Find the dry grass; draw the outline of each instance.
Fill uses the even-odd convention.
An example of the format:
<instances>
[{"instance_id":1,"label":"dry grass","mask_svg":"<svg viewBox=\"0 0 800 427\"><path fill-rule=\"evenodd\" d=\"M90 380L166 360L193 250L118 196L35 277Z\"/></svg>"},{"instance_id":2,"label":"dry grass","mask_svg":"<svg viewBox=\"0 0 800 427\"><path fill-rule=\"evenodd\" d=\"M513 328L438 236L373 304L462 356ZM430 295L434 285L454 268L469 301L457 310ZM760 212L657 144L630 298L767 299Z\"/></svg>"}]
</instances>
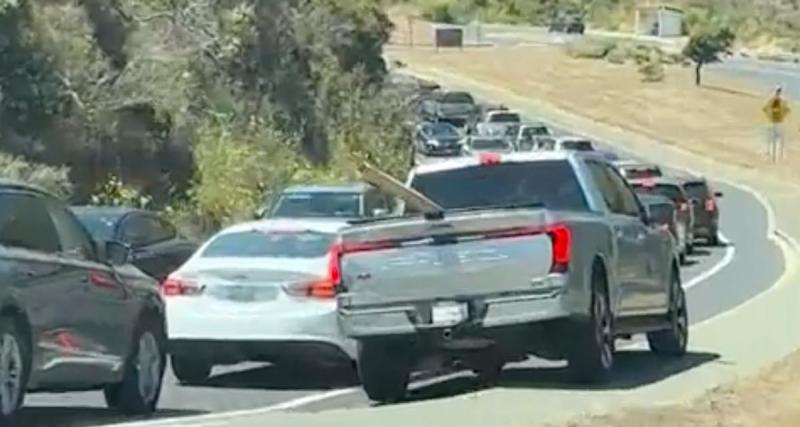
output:
<instances>
[{"instance_id":1,"label":"dry grass","mask_svg":"<svg viewBox=\"0 0 800 427\"><path fill-rule=\"evenodd\" d=\"M800 151L790 143L799 139L800 107L795 107L795 112L786 125L789 141L786 160L779 167L771 167L765 156L766 122L761 110L769 94L758 91L744 83L707 73L703 87L694 87L692 69L676 66L667 67L665 82L646 84L634 66L613 64L603 61L570 58L558 47L528 47L493 49L467 49L463 52L443 51L437 54L430 49L394 47L389 52L391 57L411 65L418 64L464 75L487 84L493 84L573 113L642 134L662 143L675 145L701 155L752 168L763 168L769 165L773 172L795 179L800 162Z\"/></svg>"},{"instance_id":2,"label":"dry grass","mask_svg":"<svg viewBox=\"0 0 800 427\"><path fill-rule=\"evenodd\" d=\"M676 66L667 68L666 79L663 83L644 83L634 66L615 65L602 61L573 59L558 48L468 49L463 52L444 51L437 54L428 48L409 49L395 46L388 52L392 58L409 64L467 76L474 80L510 91L598 121L652 137L656 141L674 145L701 155L797 181L800 164L800 149L791 146L791 142L799 140L800 106L795 106L795 112L786 125L790 144L787 158L779 165L771 165L764 154L766 125L761 109L769 94L759 92L743 82L708 74L702 88L694 87L691 70ZM705 397L689 404L677 407L631 409L618 415L590 419L573 423L569 427L779 427L800 425L800 354L796 354L754 378L709 392Z\"/></svg>"}]
</instances>

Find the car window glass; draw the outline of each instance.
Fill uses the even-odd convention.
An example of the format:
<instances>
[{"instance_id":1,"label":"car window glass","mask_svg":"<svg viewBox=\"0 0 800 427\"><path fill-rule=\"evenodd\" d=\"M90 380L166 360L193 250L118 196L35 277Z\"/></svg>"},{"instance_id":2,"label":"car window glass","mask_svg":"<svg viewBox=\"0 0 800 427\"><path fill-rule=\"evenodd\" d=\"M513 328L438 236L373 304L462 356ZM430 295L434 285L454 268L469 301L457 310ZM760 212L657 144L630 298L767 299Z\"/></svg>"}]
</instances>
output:
<instances>
[{"instance_id":1,"label":"car window glass","mask_svg":"<svg viewBox=\"0 0 800 427\"><path fill-rule=\"evenodd\" d=\"M704 200L708 197L709 193L710 193L708 187L705 183L701 182L691 182L684 185L684 189L689 197L689 198L693 199Z\"/></svg>"},{"instance_id":2,"label":"car window glass","mask_svg":"<svg viewBox=\"0 0 800 427\"><path fill-rule=\"evenodd\" d=\"M171 230L166 229L159 218L149 215L134 214L128 217L123 224L123 238L125 242L133 246L142 246L157 243L172 238L174 234Z\"/></svg>"},{"instance_id":3,"label":"car window glass","mask_svg":"<svg viewBox=\"0 0 800 427\"><path fill-rule=\"evenodd\" d=\"M73 215L58 201L51 199L46 202L48 211L58 234L61 250L61 254L67 257L82 260L95 260L95 250L91 239L87 231Z\"/></svg>"},{"instance_id":4,"label":"car window glass","mask_svg":"<svg viewBox=\"0 0 800 427\"><path fill-rule=\"evenodd\" d=\"M41 198L33 196L20 194L2 194L0 198L0 243L6 246L31 250L47 253L56 253L60 251L60 245L55 227Z\"/></svg>"},{"instance_id":5,"label":"car window glass","mask_svg":"<svg viewBox=\"0 0 800 427\"><path fill-rule=\"evenodd\" d=\"M605 172L603 167L599 163L593 162L587 162L587 166L592 176L594 181L597 185L598 189L602 196L607 207L611 212L620 213L621 207L621 203L615 190L613 184Z\"/></svg>"},{"instance_id":6,"label":"car window glass","mask_svg":"<svg viewBox=\"0 0 800 427\"><path fill-rule=\"evenodd\" d=\"M641 212L637 197L633 191L629 188L624 179L615 169L608 165L604 165L603 168L604 172L608 175L608 179L617 195L617 199L619 204L617 213L636 217L640 216Z\"/></svg>"}]
</instances>

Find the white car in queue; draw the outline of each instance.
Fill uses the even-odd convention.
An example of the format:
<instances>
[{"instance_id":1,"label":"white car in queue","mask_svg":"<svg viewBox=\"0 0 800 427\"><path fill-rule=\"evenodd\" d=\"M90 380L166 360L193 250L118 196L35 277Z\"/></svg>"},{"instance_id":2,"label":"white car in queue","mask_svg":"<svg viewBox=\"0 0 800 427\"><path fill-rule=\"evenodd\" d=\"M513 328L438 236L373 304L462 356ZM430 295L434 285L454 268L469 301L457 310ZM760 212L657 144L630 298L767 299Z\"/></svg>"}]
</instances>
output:
<instances>
[{"instance_id":1,"label":"white car in queue","mask_svg":"<svg viewBox=\"0 0 800 427\"><path fill-rule=\"evenodd\" d=\"M352 366L356 351L355 342L343 336L337 324L335 289L340 278L336 240L338 231L348 225L344 220L318 219L274 219L239 224L223 230L203 244L191 258L162 284L162 293L165 299L172 368L177 379L184 383L196 383L207 379L215 365L234 364L249 361L296 364L308 364L331 367Z\"/></svg>"}]
</instances>

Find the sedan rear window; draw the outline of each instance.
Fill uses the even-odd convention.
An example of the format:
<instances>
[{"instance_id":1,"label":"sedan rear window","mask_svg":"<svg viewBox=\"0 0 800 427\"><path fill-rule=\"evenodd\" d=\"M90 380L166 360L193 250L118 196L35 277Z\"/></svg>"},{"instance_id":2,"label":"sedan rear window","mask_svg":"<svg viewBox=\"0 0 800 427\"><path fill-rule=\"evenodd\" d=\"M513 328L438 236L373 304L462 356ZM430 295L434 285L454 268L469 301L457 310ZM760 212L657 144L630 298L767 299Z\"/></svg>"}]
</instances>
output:
<instances>
[{"instance_id":1,"label":"sedan rear window","mask_svg":"<svg viewBox=\"0 0 800 427\"><path fill-rule=\"evenodd\" d=\"M644 194L658 194L664 196L677 204L685 202L684 197L679 186L667 184L659 184L651 186L644 186L641 184L633 184L634 188L637 193Z\"/></svg>"},{"instance_id":2,"label":"sedan rear window","mask_svg":"<svg viewBox=\"0 0 800 427\"><path fill-rule=\"evenodd\" d=\"M672 205L663 203L657 204L652 204L648 206L651 215L656 224L669 224L673 221L674 209Z\"/></svg>"},{"instance_id":3,"label":"sedan rear window","mask_svg":"<svg viewBox=\"0 0 800 427\"><path fill-rule=\"evenodd\" d=\"M500 122L507 123L505 122L520 123L521 119L518 113L495 113L490 116L489 121L497 123Z\"/></svg>"},{"instance_id":4,"label":"sedan rear window","mask_svg":"<svg viewBox=\"0 0 800 427\"><path fill-rule=\"evenodd\" d=\"M211 241L201 254L201 258L237 257L248 258L315 258L325 256L335 238L333 234L308 231L296 232L279 232L259 230L249 230L219 235Z\"/></svg>"},{"instance_id":5,"label":"sedan rear window","mask_svg":"<svg viewBox=\"0 0 800 427\"><path fill-rule=\"evenodd\" d=\"M581 187L570 164L562 159L551 161L521 162L509 162L487 166L476 166L452 170L416 175L411 182L412 187L447 209L454 209L533 204L542 203L547 208L561 210L588 211L588 206Z\"/></svg>"},{"instance_id":6,"label":"sedan rear window","mask_svg":"<svg viewBox=\"0 0 800 427\"><path fill-rule=\"evenodd\" d=\"M504 150L509 148L510 146L508 142L502 139L472 139L469 144L471 148L478 150Z\"/></svg>"},{"instance_id":7,"label":"sedan rear window","mask_svg":"<svg viewBox=\"0 0 800 427\"><path fill-rule=\"evenodd\" d=\"M465 104L474 104L474 99L470 94L463 92L450 92L442 95L440 99L440 103Z\"/></svg>"},{"instance_id":8,"label":"sedan rear window","mask_svg":"<svg viewBox=\"0 0 800 427\"><path fill-rule=\"evenodd\" d=\"M646 178L659 177L663 175L659 167L624 167L622 170L624 176L628 179L642 179Z\"/></svg>"},{"instance_id":9,"label":"sedan rear window","mask_svg":"<svg viewBox=\"0 0 800 427\"><path fill-rule=\"evenodd\" d=\"M565 150L582 151L593 151L594 149L590 141L578 140L570 141L562 141L560 144L561 148Z\"/></svg>"}]
</instances>

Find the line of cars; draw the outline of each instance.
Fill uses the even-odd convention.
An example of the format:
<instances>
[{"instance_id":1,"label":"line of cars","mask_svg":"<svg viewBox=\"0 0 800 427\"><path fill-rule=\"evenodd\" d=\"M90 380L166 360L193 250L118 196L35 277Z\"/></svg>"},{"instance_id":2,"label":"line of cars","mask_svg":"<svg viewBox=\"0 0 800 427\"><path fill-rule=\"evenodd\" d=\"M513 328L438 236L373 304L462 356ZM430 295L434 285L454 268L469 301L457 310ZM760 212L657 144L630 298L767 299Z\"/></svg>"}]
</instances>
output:
<instances>
[{"instance_id":1,"label":"line of cars","mask_svg":"<svg viewBox=\"0 0 800 427\"><path fill-rule=\"evenodd\" d=\"M681 180L680 197L668 192L669 180L655 165L646 173L630 162L614 162L606 153L567 147L537 147L541 141L570 141L553 137L543 124L518 124L516 142L527 128L535 143L531 150L475 150L443 161L415 167L404 184L366 167L363 183L289 187L262 208L256 220L226 228L199 245L180 237L172 226L150 212L117 208L70 208L37 188L10 182L0 183L0 279L0 422L13 418L27 391L103 390L109 406L127 413L147 413L155 410L168 358L175 376L183 383L203 382L216 365L252 361L288 364L355 365L368 396L377 402L402 399L412 370L446 367L471 368L484 383L494 382L505 364L532 355L548 359L566 359L577 380L594 382L607 380L614 365L615 340L644 332L654 353L681 356L689 338L685 296L679 282L682 254L700 235L715 244L719 222L715 197L704 180ZM691 221L678 220L688 210Z\"/></svg>"}]
</instances>

